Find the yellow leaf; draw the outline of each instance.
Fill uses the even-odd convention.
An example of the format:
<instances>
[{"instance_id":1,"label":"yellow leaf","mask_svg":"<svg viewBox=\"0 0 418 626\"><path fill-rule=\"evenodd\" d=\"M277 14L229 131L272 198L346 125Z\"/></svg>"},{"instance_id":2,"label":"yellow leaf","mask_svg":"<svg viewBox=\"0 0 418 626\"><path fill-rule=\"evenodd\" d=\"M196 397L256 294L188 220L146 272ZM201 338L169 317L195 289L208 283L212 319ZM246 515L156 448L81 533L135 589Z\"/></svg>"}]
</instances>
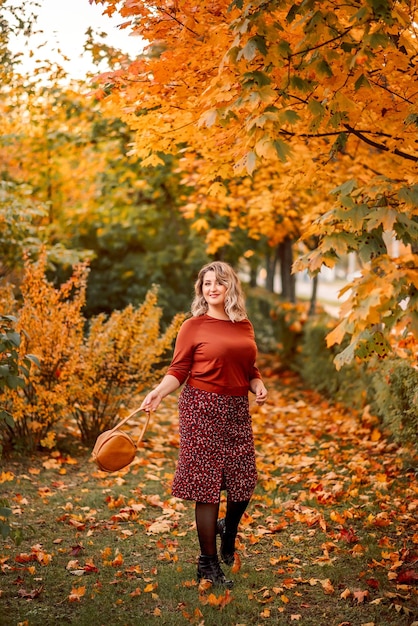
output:
<instances>
[{"instance_id":1,"label":"yellow leaf","mask_svg":"<svg viewBox=\"0 0 418 626\"><path fill-rule=\"evenodd\" d=\"M9 482L13 480L14 480L15 475L11 472L9 471L7 472L2 472L0 475L0 483Z\"/></svg>"},{"instance_id":2,"label":"yellow leaf","mask_svg":"<svg viewBox=\"0 0 418 626\"><path fill-rule=\"evenodd\" d=\"M371 441L373 441L375 442L380 440L382 436L382 434L379 429L376 428L372 431L371 436Z\"/></svg>"},{"instance_id":3,"label":"yellow leaf","mask_svg":"<svg viewBox=\"0 0 418 626\"><path fill-rule=\"evenodd\" d=\"M330 580L331 579L323 579L325 580L321 580L320 582L326 594L333 594L335 590Z\"/></svg>"},{"instance_id":4,"label":"yellow leaf","mask_svg":"<svg viewBox=\"0 0 418 626\"><path fill-rule=\"evenodd\" d=\"M326 337L327 347L331 347L335 344L340 345L345 335L345 320L341 321L333 330L328 333Z\"/></svg>"},{"instance_id":5,"label":"yellow leaf","mask_svg":"<svg viewBox=\"0 0 418 626\"><path fill-rule=\"evenodd\" d=\"M164 165L164 162L157 154L153 153L141 161L141 165L144 167L152 166L152 167L160 165Z\"/></svg>"},{"instance_id":6,"label":"yellow leaf","mask_svg":"<svg viewBox=\"0 0 418 626\"><path fill-rule=\"evenodd\" d=\"M241 567L241 560L239 554L236 552L235 551L234 558L234 562L232 567L231 570L234 574L240 571Z\"/></svg>"},{"instance_id":7,"label":"yellow leaf","mask_svg":"<svg viewBox=\"0 0 418 626\"><path fill-rule=\"evenodd\" d=\"M207 192L208 196L217 197L222 197L226 195L226 188L222 183L218 182L213 182L210 186Z\"/></svg>"},{"instance_id":8,"label":"yellow leaf","mask_svg":"<svg viewBox=\"0 0 418 626\"><path fill-rule=\"evenodd\" d=\"M118 567L123 564L124 560L122 555L119 553L112 562L112 566L117 567Z\"/></svg>"},{"instance_id":9,"label":"yellow leaf","mask_svg":"<svg viewBox=\"0 0 418 626\"><path fill-rule=\"evenodd\" d=\"M215 124L217 117L217 111L216 109L212 109L207 111L206 111L201 115L199 119L198 123L198 127L205 126L209 128Z\"/></svg>"},{"instance_id":10,"label":"yellow leaf","mask_svg":"<svg viewBox=\"0 0 418 626\"><path fill-rule=\"evenodd\" d=\"M207 220L203 218L199 218L192 224L192 228L198 232L207 231L209 227Z\"/></svg>"},{"instance_id":11,"label":"yellow leaf","mask_svg":"<svg viewBox=\"0 0 418 626\"><path fill-rule=\"evenodd\" d=\"M81 586L83 587L73 587L70 594L68 598L70 602L79 602L83 596L84 596L86 591L86 586Z\"/></svg>"}]
</instances>

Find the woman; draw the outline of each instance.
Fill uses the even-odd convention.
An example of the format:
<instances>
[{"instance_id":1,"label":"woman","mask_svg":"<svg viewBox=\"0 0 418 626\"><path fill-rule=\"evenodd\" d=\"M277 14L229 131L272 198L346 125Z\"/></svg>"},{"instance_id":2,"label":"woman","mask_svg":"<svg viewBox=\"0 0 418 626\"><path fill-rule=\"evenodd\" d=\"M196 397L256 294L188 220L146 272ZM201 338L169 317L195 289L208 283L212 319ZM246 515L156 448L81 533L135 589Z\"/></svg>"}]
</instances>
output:
<instances>
[{"instance_id":1,"label":"woman","mask_svg":"<svg viewBox=\"0 0 418 626\"><path fill-rule=\"evenodd\" d=\"M178 335L172 361L164 377L157 387L146 396L140 408L155 412L163 398L185 383L179 397L180 453L171 491L175 497L195 501L195 518L201 554L198 561L197 578L209 579L214 584L231 588L234 582L226 579L217 557L216 534L221 536L221 558L228 566L234 563L235 540L239 523L256 485L257 477L251 418L249 412L248 391L253 392L258 405L265 403L267 392L255 363L256 347L253 328L247 317L241 285L235 271L226 263L216 261L206 265L200 270L195 286L195 296L191 308L192 316L183 323ZM227 490L227 505L225 518L218 520L221 489Z\"/></svg>"}]
</instances>

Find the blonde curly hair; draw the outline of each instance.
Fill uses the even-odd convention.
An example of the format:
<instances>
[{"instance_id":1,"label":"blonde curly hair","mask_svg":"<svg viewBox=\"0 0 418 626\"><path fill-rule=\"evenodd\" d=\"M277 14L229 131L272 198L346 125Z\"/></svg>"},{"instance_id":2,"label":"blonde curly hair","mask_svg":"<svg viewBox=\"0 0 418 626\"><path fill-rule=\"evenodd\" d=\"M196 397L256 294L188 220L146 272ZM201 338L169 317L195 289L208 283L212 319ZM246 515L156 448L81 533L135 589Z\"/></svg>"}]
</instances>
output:
<instances>
[{"instance_id":1,"label":"blonde curly hair","mask_svg":"<svg viewBox=\"0 0 418 626\"><path fill-rule=\"evenodd\" d=\"M202 288L205 274L210 271L214 272L218 282L226 287L225 302L225 311L231 321L237 322L247 318L244 295L239 278L231 266L227 263L219 261L214 261L201 268L194 286L195 296L191 305L191 312L194 317L206 314L208 310L208 305L203 296L203 292Z\"/></svg>"}]
</instances>

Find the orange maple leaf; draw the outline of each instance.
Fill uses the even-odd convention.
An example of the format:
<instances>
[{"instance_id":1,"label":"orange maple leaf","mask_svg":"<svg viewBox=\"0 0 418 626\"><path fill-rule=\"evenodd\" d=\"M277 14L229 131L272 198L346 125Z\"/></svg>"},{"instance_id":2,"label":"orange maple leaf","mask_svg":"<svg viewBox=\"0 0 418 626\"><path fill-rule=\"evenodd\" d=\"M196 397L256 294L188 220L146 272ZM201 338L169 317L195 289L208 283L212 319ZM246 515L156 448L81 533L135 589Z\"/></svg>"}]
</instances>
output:
<instances>
[{"instance_id":1,"label":"orange maple leaf","mask_svg":"<svg viewBox=\"0 0 418 626\"><path fill-rule=\"evenodd\" d=\"M365 599L367 599L369 596L369 591L367 590L360 590L353 592L353 596L355 600L356 599L358 604L363 603Z\"/></svg>"},{"instance_id":2,"label":"orange maple leaf","mask_svg":"<svg viewBox=\"0 0 418 626\"><path fill-rule=\"evenodd\" d=\"M84 586L80 586L82 587L73 587L70 594L68 598L70 602L80 602L81 598L85 595L86 591L86 587Z\"/></svg>"},{"instance_id":3,"label":"orange maple leaf","mask_svg":"<svg viewBox=\"0 0 418 626\"><path fill-rule=\"evenodd\" d=\"M224 593L218 596L211 592L209 595L202 594L198 596L200 601L203 605L209 605L217 608L222 609L233 600L233 597L228 589Z\"/></svg>"}]
</instances>

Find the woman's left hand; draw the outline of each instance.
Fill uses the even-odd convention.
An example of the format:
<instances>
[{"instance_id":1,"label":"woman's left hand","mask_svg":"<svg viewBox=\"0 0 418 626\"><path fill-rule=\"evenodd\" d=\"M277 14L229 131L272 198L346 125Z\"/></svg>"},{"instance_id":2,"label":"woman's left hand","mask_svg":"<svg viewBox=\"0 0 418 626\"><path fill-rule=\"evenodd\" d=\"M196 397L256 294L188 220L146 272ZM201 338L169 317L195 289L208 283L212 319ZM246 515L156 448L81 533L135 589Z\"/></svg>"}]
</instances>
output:
<instances>
[{"instance_id":1,"label":"woman's left hand","mask_svg":"<svg viewBox=\"0 0 418 626\"><path fill-rule=\"evenodd\" d=\"M267 397L267 390L262 380L257 378L250 381L250 389L256 396L255 400L258 405L263 405Z\"/></svg>"}]
</instances>

